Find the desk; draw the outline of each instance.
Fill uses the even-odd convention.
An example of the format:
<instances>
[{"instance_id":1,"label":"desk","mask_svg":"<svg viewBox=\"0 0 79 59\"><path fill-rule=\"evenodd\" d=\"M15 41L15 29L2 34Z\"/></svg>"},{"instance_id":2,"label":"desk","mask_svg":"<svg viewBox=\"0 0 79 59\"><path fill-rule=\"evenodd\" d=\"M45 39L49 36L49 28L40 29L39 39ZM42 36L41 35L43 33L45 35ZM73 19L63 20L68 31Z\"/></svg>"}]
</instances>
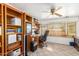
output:
<instances>
[{"instance_id":1,"label":"desk","mask_svg":"<svg viewBox=\"0 0 79 59\"><path fill-rule=\"evenodd\" d=\"M33 35L35 36L32 35L32 39L34 38L34 39L37 43L39 47L39 37L41 36L37 35Z\"/></svg>"}]
</instances>

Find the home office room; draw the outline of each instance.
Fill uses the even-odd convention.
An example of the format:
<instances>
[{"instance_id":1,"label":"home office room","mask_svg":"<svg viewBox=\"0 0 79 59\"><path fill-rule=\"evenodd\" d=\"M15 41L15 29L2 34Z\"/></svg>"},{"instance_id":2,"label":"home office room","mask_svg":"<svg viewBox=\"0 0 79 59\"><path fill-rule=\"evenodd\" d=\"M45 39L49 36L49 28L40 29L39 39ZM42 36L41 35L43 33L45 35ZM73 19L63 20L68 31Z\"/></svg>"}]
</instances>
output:
<instances>
[{"instance_id":1,"label":"home office room","mask_svg":"<svg viewBox=\"0 0 79 59\"><path fill-rule=\"evenodd\" d=\"M79 11L77 10L79 10L78 6L79 8L79 3L0 3L0 56L79 56Z\"/></svg>"}]
</instances>

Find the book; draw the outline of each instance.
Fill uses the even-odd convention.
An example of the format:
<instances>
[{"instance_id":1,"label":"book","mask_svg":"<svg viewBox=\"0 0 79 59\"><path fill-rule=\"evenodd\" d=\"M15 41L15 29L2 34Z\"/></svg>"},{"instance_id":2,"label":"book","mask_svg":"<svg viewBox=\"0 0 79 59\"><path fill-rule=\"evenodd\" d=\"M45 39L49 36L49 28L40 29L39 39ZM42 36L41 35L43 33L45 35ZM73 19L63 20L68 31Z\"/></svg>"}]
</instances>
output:
<instances>
[{"instance_id":1,"label":"book","mask_svg":"<svg viewBox=\"0 0 79 59\"><path fill-rule=\"evenodd\" d=\"M7 29L7 32L17 32L13 29Z\"/></svg>"}]
</instances>

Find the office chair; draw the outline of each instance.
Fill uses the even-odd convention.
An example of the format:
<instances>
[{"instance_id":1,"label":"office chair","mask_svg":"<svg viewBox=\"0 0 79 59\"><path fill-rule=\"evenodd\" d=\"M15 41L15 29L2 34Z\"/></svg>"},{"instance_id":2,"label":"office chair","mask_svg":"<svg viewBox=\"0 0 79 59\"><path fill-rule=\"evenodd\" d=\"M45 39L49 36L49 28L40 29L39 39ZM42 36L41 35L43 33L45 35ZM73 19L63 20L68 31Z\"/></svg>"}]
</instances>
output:
<instances>
[{"instance_id":1,"label":"office chair","mask_svg":"<svg viewBox=\"0 0 79 59\"><path fill-rule=\"evenodd\" d=\"M44 34L45 35L41 35L40 38L39 43L41 48L42 47L47 46L47 37L49 33L49 31L47 29Z\"/></svg>"}]
</instances>

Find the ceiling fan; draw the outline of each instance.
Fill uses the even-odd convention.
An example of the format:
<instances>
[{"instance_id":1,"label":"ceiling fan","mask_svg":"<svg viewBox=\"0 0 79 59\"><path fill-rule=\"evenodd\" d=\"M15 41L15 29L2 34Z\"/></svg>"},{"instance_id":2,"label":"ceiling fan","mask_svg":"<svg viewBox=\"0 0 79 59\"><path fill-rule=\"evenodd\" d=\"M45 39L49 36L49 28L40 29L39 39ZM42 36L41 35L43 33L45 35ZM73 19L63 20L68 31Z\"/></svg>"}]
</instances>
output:
<instances>
[{"instance_id":1,"label":"ceiling fan","mask_svg":"<svg viewBox=\"0 0 79 59\"><path fill-rule=\"evenodd\" d=\"M49 16L51 15L55 15L59 17L63 16L62 15L56 12L62 8L63 7L59 7L57 8L51 8L49 12L47 11L43 11L46 13L50 13Z\"/></svg>"}]
</instances>

